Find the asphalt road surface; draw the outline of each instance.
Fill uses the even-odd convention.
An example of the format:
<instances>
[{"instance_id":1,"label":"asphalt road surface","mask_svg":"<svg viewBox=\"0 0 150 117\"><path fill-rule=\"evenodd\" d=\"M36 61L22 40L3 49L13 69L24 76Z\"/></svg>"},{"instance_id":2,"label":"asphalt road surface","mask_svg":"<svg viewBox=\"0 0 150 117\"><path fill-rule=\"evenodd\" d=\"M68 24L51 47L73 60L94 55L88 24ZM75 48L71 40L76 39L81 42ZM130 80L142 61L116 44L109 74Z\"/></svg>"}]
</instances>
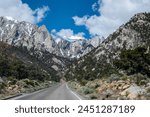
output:
<instances>
[{"instance_id":1,"label":"asphalt road surface","mask_svg":"<svg viewBox=\"0 0 150 117\"><path fill-rule=\"evenodd\" d=\"M58 84L49 88L42 90L32 93L28 94L24 94L21 96L14 98L11 99L14 100L82 100L83 98L76 93L71 90L66 83L60 83L62 84Z\"/></svg>"}]
</instances>

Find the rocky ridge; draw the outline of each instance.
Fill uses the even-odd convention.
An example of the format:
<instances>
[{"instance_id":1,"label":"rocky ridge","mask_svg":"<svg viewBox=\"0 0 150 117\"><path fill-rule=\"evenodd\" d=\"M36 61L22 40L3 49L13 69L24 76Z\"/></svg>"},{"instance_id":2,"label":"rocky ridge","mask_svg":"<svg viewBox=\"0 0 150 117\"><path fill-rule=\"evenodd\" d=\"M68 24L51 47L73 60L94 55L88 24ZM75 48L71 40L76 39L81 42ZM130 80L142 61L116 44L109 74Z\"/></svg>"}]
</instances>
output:
<instances>
[{"instance_id":1,"label":"rocky ridge","mask_svg":"<svg viewBox=\"0 0 150 117\"><path fill-rule=\"evenodd\" d=\"M37 26L24 21L20 22L17 21L9 18L7 17L0 17L0 41L2 41L8 43L10 45L18 47L24 47L28 49L26 50L30 50L33 49L41 54L43 54L39 52L42 51L47 51L54 54L59 55L60 55L60 53L56 44L55 43L55 42L51 37L48 31L45 26L37 27Z\"/></svg>"},{"instance_id":2,"label":"rocky ridge","mask_svg":"<svg viewBox=\"0 0 150 117\"><path fill-rule=\"evenodd\" d=\"M122 50L125 50L134 49L141 46L145 46L147 49L148 50L150 42L150 32L149 34L150 26L150 13L141 13L137 14L130 19L130 21L123 25L106 39L101 43L99 47L93 50L85 56L80 59L80 60L76 62L67 70L66 71L66 78L71 79L84 79L89 80L97 78L99 78L104 75L113 73L115 70L113 63L115 59L119 59L119 56Z\"/></svg>"},{"instance_id":3,"label":"rocky ridge","mask_svg":"<svg viewBox=\"0 0 150 117\"><path fill-rule=\"evenodd\" d=\"M150 99L149 87L150 79L150 58L149 60L150 53L149 49L150 41L150 13L139 13L134 16L125 24L124 24L106 39L95 49L77 61L74 62L66 71L65 77L67 80L71 80L71 87L78 91L82 94L87 96L91 99Z\"/></svg>"},{"instance_id":4,"label":"rocky ridge","mask_svg":"<svg viewBox=\"0 0 150 117\"><path fill-rule=\"evenodd\" d=\"M56 39L53 39L47 29L44 25L40 27L37 26L24 21L20 22L10 17L0 17L0 41L6 42L7 43L13 46L18 47L26 48L32 54L37 53L38 55L42 56L44 51L46 51L52 54L66 58L78 58L86 54L96 47L101 43L101 39L97 38L91 39L93 40L88 41L84 39L80 40L76 40L71 42L67 40L61 39L60 40L57 45ZM34 53L32 53L31 49L32 50L34 50Z\"/></svg>"},{"instance_id":5,"label":"rocky ridge","mask_svg":"<svg viewBox=\"0 0 150 117\"><path fill-rule=\"evenodd\" d=\"M58 47L59 47L62 54L64 56L68 58L72 58L71 59L75 58L79 59L81 57L85 55L91 51L99 46L104 39L100 37L95 37L89 40L83 39L78 40L74 40L68 41L70 40L61 39L56 43L58 43Z\"/></svg>"}]
</instances>

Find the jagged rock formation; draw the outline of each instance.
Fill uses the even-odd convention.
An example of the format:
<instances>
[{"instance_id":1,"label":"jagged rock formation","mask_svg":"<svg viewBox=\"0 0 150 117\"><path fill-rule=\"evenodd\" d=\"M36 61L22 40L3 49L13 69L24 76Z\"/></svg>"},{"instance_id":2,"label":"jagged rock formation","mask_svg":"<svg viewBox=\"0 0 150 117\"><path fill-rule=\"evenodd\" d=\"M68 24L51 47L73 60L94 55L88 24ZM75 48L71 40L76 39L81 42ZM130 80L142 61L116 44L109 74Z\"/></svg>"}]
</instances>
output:
<instances>
[{"instance_id":1,"label":"jagged rock formation","mask_svg":"<svg viewBox=\"0 0 150 117\"><path fill-rule=\"evenodd\" d=\"M32 56L32 61L30 58L29 61L33 62L35 61L45 68L45 70L49 71L54 74L56 74L53 76L60 74L60 73L66 66L69 62L69 60L62 57L57 45L53 39L51 37L48 31L45 26L38 27L38 26L31 24L27 22L19 22L9 17L0 17L0 41L3 42L4 42L14 47L17 51L17 56L19 57L23 57L20 59L27 58L26 56L28 55Z\"/></svg>"},{"instance_id":2,"label":"jagged rock formation","mask_svg":"<svg viewBox=\"0 0 150 117\"><path fill-rule=\"evenodd\" d=\"M89 40L91 41L83 40L76 40L72 42L65 40L61 39L58 43L58 45L55 41L50 35L46 27L44 26L39 27L37 26L24 21L20 22L12 18L8 17L0 17L0 41L2 41L14 46L18 47L22 47L27 49L29 51L34 50L34 53L30 53L32 54L36 53L41 56L44 54L42 52L46 51L53 54L57 54L55 55L60 56L67 58L78 58L86 54L96 47L101 43L101 39L97 38Z\"/></svg>"},{"instance_id":3,"label":"jagged rock formation","mask_svg":"<svg viewBox=\"0 0 150 117\"><path fill-rule=\"evenodd\" d=\"M29 61L33 62L37 61L35 62L39 64L44 67L43 68L51 73L55 74L60 75L63 70L67 68L65 67L71 62L69 61L83 56L95 48L101 43L101 39L98 38L90 40L91 41L85 40L76 40L72 42L71 42L67 40L62 40L62 39L57 43L50 35L48 31L45 26L38 27L38 26L29 23L24 21L20 22L10 17L0 17L0 41L8 44L14 47L17 51L16 55L25 61L26 61L28 54L34 58L34 61L30 59Z\"/></svg>"},{"instance_id":4,"label":"jagged rock formation","mask_svg":"<svg viewBox=\"0 0 150 117\"><path fill-rule=\"evenodd\" d=\"M60 53L58 49L57 44L55 44L55 42L51 37L48 31L45 26L38 27L35 25L31 24L27 22L18 22L18 21L8 17L0 17L0 41L6 42L11 45L18 47L24 47L28 49L26 50L30 50L33 49L41 54L40 51L47 51L54 54L59 55L60 55Z\"/></svg>"},{"instance_id":5,"label":"jagged rock formation","mask_svg":"<svg viewBox=\"0 0 150 117\"><path fill-rule=\"evenodd\" d=\"M89 53L78 61L73 64L66 72L66 73L65 77L69 79L83 79L90 80L94 79L99 78L104 75L113 73L115 72L115 68L114 67L113 62L115 59L119 59L119 56L122 50L134 49L140 46L146 46L146 47L149 52L150 38L150 13L139 13L130 19L130 21L120 27L117 31L112 34L106 39L104 40L100 46Z\"/></svg>"},{"instance_id":6,"label":"jagged rock formation","mask_svg":"<svg viewBox=\"0 0 150 117\"><path fill-rule=\"evenodd\" d=\"M85 55L95 48L96 48L101 44L102 40L102 38L96 37L95 38L88 40L83 39L77 40L72 40L71 42L67 40L62 39L57 42L61 52L63 56L67 57L68 58L79 58Z\"/></svg>"}]
</instances>

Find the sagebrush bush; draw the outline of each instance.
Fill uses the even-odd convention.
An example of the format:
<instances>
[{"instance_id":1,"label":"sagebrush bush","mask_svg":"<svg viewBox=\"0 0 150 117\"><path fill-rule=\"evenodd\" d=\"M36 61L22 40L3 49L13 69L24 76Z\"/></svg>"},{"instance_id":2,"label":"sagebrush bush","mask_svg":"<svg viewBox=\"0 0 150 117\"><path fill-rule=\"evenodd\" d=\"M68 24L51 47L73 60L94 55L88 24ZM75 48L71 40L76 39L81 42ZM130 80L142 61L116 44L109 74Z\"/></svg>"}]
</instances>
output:
<instances>
[{"instance_id":1,"label":"sagebrush bush","mask_svg":"<svg viewBox=\"0 0 150 117\"><path fill-rule=\"evenodd\" d=\"M97 99L98 98L98 94L92 93L94 94L90 94L89 98L90 96L90 99Z\"/></svg>"},{"instance_id":2,"label":"sagebrush bush","mask_svg":"<svg viewBox=\"0 0 150 117\"><path fill-rule=\"evenodd\" d=\"M90 94L94 92L94 89L92 89L87 87L83 87L80 89L81 93L86 94L84 95Z\"/></svg>"},{"instance_id":3,"label":"sagebrush bush","mask_svg":"<svg viewBox=\"0 0 150 117\"><path fill-rule=\"evenodd\" d=\"M17 83L17 79L11 76L6 79L11 82L8 84L12 85L15 85Z\"/></svg>"},{"instance_id":4,"label":"sagebrush bush","mask_svg":"<svg viewBox=\"0 0 150 117\"><path fill-rule=\"evenodd\" d=\"M95 81L91 81L87 83L86 86L87 87L93 89L95 89L99 87L101 85L99 84Z\"/></svg>"}]
</instances>

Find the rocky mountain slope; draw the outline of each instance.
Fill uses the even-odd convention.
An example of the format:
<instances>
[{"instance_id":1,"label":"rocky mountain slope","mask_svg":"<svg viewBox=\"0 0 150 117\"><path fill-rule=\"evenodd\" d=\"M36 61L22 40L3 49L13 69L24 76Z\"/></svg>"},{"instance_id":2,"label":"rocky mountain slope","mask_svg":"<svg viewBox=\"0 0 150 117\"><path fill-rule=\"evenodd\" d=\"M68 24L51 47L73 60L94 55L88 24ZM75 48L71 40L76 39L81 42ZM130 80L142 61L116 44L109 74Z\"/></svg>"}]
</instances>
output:
<instances>
[{"instance_id":1,"label":"rocky mountain slope","mask_svg":"<svg viewBox=\"0 0 150 117\"><path fill-rule=\"evenodd\" d=\"M56 43L55 45L55 42L51 37L48 31L45 26L38 27L35 25L31 24L27 22L18 22L18 21L13 19L9 17L0 17L0 41L6 42L11 45L18 47L24 47L28 49L26 50L30 50L32 49L36 51L37 53L42 54L41 51L47 51L54 54L59 55L60 55L59 49L58 48Z\"/></svg>"},{"instance_id":2,"label":"rocky mountain slope","mask_svg":"<svg viewBox=\"0 0 150 117\"><path fill-rule=\"evenodd\" d=\"M58 81L64 75L65 80L74 80L70 84L70 86L80 91L80 93L89 95L91 99L149 99L150 95L150 52L149 48L150 44L150 13L139 13L132 17L129 22L123 25L106 39L101 43L101 39L97 38L90 40L77 40L71 42L67 40L61 40L57 42L51 37L45 26L38 27L29 23L25 22L19 22L9 17L0 17L0 85L0 89L6 89L4 90L0 90L0 92L5 92L13 82L13 87L19 87L18 83L18 79L23 78L23 80L26 84L24 88L28 86L28 84L33 85L37 85L38 82L33 81L36 80L54 80ZM3 46L8 48L4 49L3 50ZM74 60L73 64L70 60ZM70 64L69 68L66 66Z\"/></svg>"},{"instance_id":3,"label":"rocky mountain slope","mask_svg":"<svg viewBox=\"0 0 150 117\"><path fill-rule=\"evenodd\" d=\"M102 43L99 47L93 50L79 60L74 62L66 71L65 78L70 81L70 86L82 95L83 95L90 99L114 100L128 100L133 100L150 99L150 52L149 48L150 44L150 13L139 13L132 17L130 21L120 27L117 31L112 34L105 40Z\"/></svg>"},{"instance_id":4,"label":"rocky mountain slope","mask_svg":"<svg viewBox=\"0 0 150 117\"><path fill-rule=\"evenodd\" d=\"M84 55L90 51L94 48L99 45L100 41L99 39L93 40L90 43L85 40L70 42L66 40L62 40L58 43L51 37L48 31L45 26L38 27L38 26L31 24L27 22L20 22L10 17L0 17L0 99L10 95L15 95L24 92L31 92L43 88L47 87L52 84L52 81L59 81L62 77L63 72L71 62L71 61ZM93 46L91 43L94 43L95 41L98 45Z\"/></svg>"},{"instance_id":5,"label":"rocky mountain slope","mask_svg":"<svg viewBox=\"0 0 150 117\"><path fill-rule=\"evenodd\" d=\"M55 80L56 81L58 80L56 76L55 79L54 79L54 75L52 71L51 73L45 70L44 69L39 63L38 65L38 61L33 59L33 57L26 53L24 53L19 49L5 43L1 42L0 43L0 99L12 95L17 95L21 93L30 92L35 91L40 89L45 88L51 85L53 81Z\"/></svg>"},{"instance_id":6,"label":"rocky mountain slope","mask_svg":"<svg viewBox=\"0 0 150 117\"><path fill-rule=\"evenodd\" d=\"M37 53L38 55L42 56L43 54L42 52L46 51L52 54L53 54L67 58L78 58L84 55L89 52L93 49L97 47L101 43L101 39L100 38L96 38L89 40L91 41L85 40L75 40L71 42L67 40L61 39L57 44L55 40L55 39L52 38L45 26L37 27L39 26L34 25L24 21L20 22L10 17L0 17L0 41L2 41L14 46L18 47L22 47L28 49L26 50L31 51L31 54ZM32 51L30 50L34 50L34 53Z\"/></svg>"},{"instance_id":7,"label":"rocky mountain slope","mask_svg":"<svg viewBox=\"0 0 150 117\"><path fill-rule=\"evenodd\" d=\"M130 19L130 21L120 27L117 31L112 34L106 39L104 40L100 46L89 53L78 61L76 61L67 71L66 69L66 73L65 77L68 79L76 79L80 80L83 79L88 80L92 80L97 78L101 78L103 76L110 75L110 74L118 72L118 71L113 63L114 63L114 60L119 59L120 53L124 50L134 49L140 46L143 47L144 45L149 53L150 37L150 13L140 13L138 14L137 14Z\"/></svg>"},{"instance_id":8,"label":"rocky mountain slope","mask_svg":"<svg viewBox=\"0 0 150 117\"><path fill-rule=\"evenodd\" d=\"M59 76L60 75L62 70L65 69L67 64L71 61L61 56L60 50L55 42L51 37L48 31L45 26L38 27L38 26L31 24L27 22L19 22L9 17L0 17L0 41L6 43L17 49L16 56L20 58L20 56L23 61L26 61L26 59L29 61L32 62L36 62L36 63L41 65L44 69L54 75L53 77ZM28 58L27 56L31 56L28 60L27 57Z\"/></svg>"},{"instance_id":9,"label":"rocky mountain slope","mask_svg":"<svg viewBox=\"0 0 150 117\"><path fill-rule=\"evenodd\" d=\"M62 54L64 56L68 58L79 58L85 55L95 48L96 48L101 44L102 40L104 40L103 38L97 37L92 38L94 39L86 40L87 39L74 40L68 41L70 40L61 39L56 43L58 43L58 47L59 47Z\"/></svg>"},{"instance_id":10,"label":"rocky mountain slope","mask_svg":"<svg viewBox=\"0 0 150 117\"><path fill-rule=\"evenodd\" d=\"M10 17L0 17L0 41L4 42L15 47L19 48L24 51L26 51L31 55L38 59L38 60L42 62L39 63L45 64L43 65L49 68L47 69L54 69L49 71L54 71L59 72L63 70L72 58L76 59L86 54L96 47L101 43L99 38L93 39L89 41L83 40L76 40L72 42L69 42L71 41L61 39L57 44L55 40L55 39L52 38L49 33L45 26L37 27L39 26L34 25L24 21L20 22Z\"/></svg>"}]
</instances>

